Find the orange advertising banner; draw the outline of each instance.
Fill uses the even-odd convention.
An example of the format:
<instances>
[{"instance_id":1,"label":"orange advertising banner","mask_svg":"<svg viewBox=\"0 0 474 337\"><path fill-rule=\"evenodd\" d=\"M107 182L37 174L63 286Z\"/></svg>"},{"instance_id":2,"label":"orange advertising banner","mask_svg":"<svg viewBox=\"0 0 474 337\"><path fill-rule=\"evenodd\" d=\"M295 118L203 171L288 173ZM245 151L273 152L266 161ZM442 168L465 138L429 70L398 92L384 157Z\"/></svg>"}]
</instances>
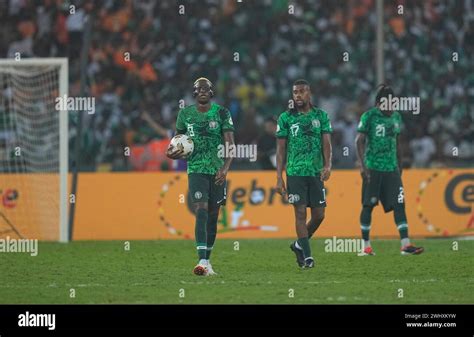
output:
<instances>
[{"instance_id":1,"label":"orange advertising banner","mask_svg":"<svg viewBox=\"0 0 474 337\"><path fill-rule=\"evenodd\" d=\"M7 237L15 238L20 237L50 241L55 241L59 240L59 175L51 173L43 173L41 174L0 174L0 238Z\"/></svg>"},{"instance_id":2,"label":"orange advertising banner","mask_svg":"<svg viewBox=\"0 0 474 337\"><path fill-rule=\"evenodd\" d=\"M82 174L78 197L77 214L74 237L78 239L164 239L193 238L195 220L188 201L187 175L183 173L142 173ZM472 204L474 195L474 170L407 170L403 175L405 190L407 214L411 236L444 236L473 234ZM258 238L295 237L294 212L291 206L274 191L276 177L274 172L232 172L228 173L227 204L221 211L218 230L220 238ZM358 237L360 233L359 217L361 205L361 179L358 171L335 171L326 185L328 205L326 211L326 217L316 235L324 237L337 236ZM398 237L392 213L385 214L380 206L374 210L372 232L373 237Z\"/></svg>"},{"instance_id":3,"label":"orange advertising banner","mask_svg":"<svg viewBox=\"0 0 474 337\"><path fill-rule=\"evenodd\" d=\"M195 220L188 201L187 175L183 173L150 172L146 173L81 173L76 201L76 217L74 227L74 240L142 240L165 239L193 239ZM436 237L474 235L474 217L473 213L474 191L474 170L427 169L423 170L406 170L403 174L407 215L410 235L416 237ZM283 238L295 236L293 208L275 190L276 174L270 170L228 173L227 205L221 208L218 227L218 238ZM315 235L319 237L360 237L359 217L361 208L361 180L359 172L354 170L335 170L326 185L327 204L325 220ZM28 194L28 183L17 185L10 179L13 183L0 186L3 202L0 206L0 212L9 218L21 222L15 224L26 238L39 232L35 218L42 212L48 212L30 203L23 203L23 196ZM375 207L372 219L372 237L398 237L398 232L394 223L393 213L384 213L381 207ZM12 191L16 191L15 207L10 206ZM0 216L0 229L8 227ZM0 183L8 182L4 175L0 175Z\"/></svg>"}]
</instances>

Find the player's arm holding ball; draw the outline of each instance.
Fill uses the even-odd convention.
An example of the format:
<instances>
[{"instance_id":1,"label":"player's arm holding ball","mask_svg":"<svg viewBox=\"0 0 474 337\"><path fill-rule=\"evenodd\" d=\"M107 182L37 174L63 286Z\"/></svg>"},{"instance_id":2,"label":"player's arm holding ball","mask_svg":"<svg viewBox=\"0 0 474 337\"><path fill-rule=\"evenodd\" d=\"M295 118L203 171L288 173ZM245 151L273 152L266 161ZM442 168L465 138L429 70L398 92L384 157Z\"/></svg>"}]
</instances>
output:
<instances>
[{"instance_id":1,"label":"player's arm holding ball","mask_svg":"<svg viewBox=\"0 0 474 337\"><path fill-rule=\"evenodd\" d=\"M182 159L184 152L184 150L177 147L173 146L171 142L170 143L166 152L167 157L174 160L181 159ZM181 115L182 117L182 110L180 110L178 114L176 125L176 134L184 134L186 133L186 129L185 125L182 120Z\"/></svg>"}]
</instances>

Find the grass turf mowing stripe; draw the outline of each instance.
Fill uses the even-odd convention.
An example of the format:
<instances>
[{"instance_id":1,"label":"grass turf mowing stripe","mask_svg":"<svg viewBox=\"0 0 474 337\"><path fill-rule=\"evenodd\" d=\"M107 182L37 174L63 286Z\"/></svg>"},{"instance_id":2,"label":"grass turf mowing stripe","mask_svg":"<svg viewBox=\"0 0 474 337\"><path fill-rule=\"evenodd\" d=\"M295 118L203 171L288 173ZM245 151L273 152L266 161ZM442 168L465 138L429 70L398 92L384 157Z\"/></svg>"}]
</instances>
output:
<instances>
[{"instance_id":1,"label":"grass turf mowing stripe","mask_svg":"<svg viewBox=\"0 0 474 337\"><path fill-rule=\"evenodd\" d=\"M239 240L239 251L234 250L234 240L217 240L212 259L213 267L219 275L211 277L199 278L191 273L196 262L194 242L187 240L165 241L131 241L129 252L124 250L123 241L74 242L69 244L49 243L39 243L38 257L20 253L1 253L0 258L0 303L187 303L293 303L297 304L312 303L334 304L351 303L474 303L474 241L459 241L459 251L452 251L452 240L415 240L416 245L425 246L426 252L418 256L400 256L399 240L375 240L371 243L378 256L359 257L354 253L325 253L324 239L311 240L313 255L316 260L316 268L309 270L302 270L297 267L294 254L288 249L288 243L292 240L269 239L265 240ZM75 297L70 298L70 289L75 289ZM180 289L185 289L185 297L180 297ZM289 297L289 289L293 289L295 297ZM403 298L398 297L399 289L403 289Z\"/></svg>"}]
</instances>

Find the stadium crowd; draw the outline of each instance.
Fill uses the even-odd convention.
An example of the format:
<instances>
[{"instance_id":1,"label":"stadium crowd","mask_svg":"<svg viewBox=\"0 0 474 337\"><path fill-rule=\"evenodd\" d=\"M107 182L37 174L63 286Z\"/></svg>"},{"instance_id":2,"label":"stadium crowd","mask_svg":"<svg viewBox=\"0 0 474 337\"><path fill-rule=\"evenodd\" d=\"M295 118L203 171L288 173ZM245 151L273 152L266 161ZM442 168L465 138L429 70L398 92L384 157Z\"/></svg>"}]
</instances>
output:
<instances>
[{"instance_id":1,"label":"stadium crowd","mask_svg":"<svg viewBox=\"0 0 474 337\"><path fill-rule=\"evenodd\" d=\"M60 1L9 0L0 3L0 58L13 58L18 51L24 57L69 57L70 96L80 95L80 53L86 28L92 21L89 57L86 69L87 94L96 97L96 113L84 116L81 165L83 170L157 170L180 169L164 157L164 149L172 133L180 102L192 103L192 84L195 78L205 75L215 83L216 101L230 109L236 128L236 143L259 144L259 160L255 163L237 159L234 169L273 169L275 119L284 110L291 93L291 83L298 78L307 78L312 85L314 104L328 111L334 128L333 141L334 168L351 168L355 166L355 136L359 116L373 104L375 88L375 43L376 17L374 0L300 1L294 2L294 14L289 7L293 2L284 0L244 1L240 3L233 0L191 0L183 2L149 0ZM385 79L399 96L416 96L422 98L420 115L404 113L403 159L405 167L472 166L474 155L474 9L471 1L409 0L385 1L384 9L385 63ZM71 147L76 136L77 113L71 113L70 137ZM124 147L131 147L131 156L124 156Z\"/></svg>"}]
</instances>

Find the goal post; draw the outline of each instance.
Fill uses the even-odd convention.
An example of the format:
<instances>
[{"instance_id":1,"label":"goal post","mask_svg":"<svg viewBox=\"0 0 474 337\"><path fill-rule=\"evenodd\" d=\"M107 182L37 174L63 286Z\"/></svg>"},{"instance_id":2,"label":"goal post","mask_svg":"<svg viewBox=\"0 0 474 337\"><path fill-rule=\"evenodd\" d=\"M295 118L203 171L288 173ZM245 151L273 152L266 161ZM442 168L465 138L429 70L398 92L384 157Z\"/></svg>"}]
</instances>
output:
<instances>
[{"instance_id":1,"label":"goal post","mask_svg":"<svg viewBox=\"0 0 474 337\"><path fill-rule=\"evenodd\" d=\"M8 206L0 207L0 236L15 232L19 236L42 240L67 242L69 237L68 212L69 203L68 192L68 113L64 104L56 105L56 98L68 96L68 58L27 58L18 60L12 59L0 59L0 148L1 152L0 189L3 199L12 199Z\"/></svg>"}]
</instances>

